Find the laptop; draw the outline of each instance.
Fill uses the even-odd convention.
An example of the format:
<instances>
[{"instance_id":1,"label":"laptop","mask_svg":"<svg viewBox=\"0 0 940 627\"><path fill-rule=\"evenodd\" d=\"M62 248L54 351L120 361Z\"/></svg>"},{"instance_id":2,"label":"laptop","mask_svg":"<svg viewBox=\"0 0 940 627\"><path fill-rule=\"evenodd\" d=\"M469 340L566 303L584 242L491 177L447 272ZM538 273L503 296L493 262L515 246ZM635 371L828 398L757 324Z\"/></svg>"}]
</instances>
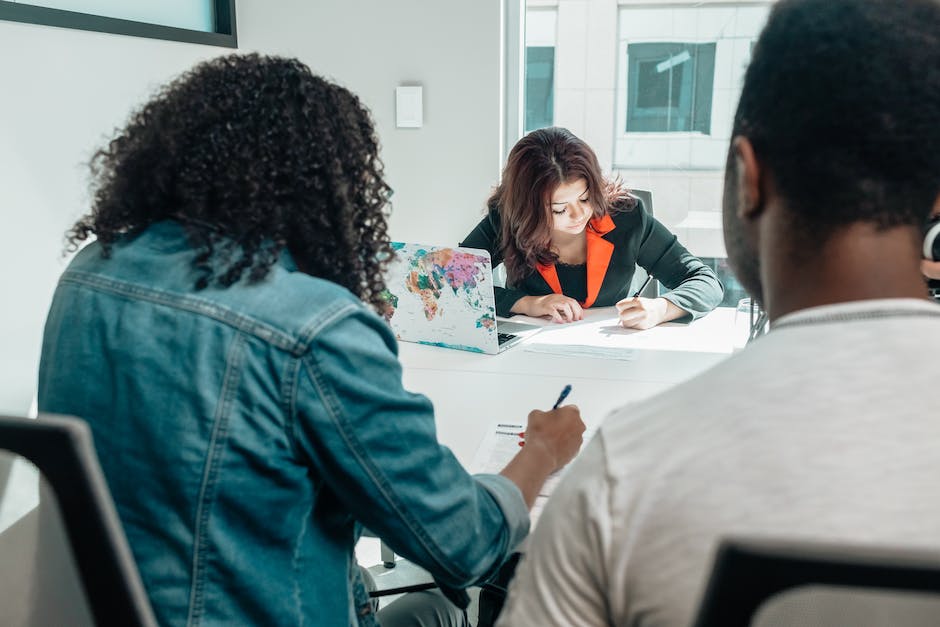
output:
<instances>
[{"instance_id":1,"label":"laptop","mask_svg":"<svg viewBox=\"0 0 940 627\"><path fill-rule=\"evenodd\" d=\"M385 316L399 340L481 353L496 354L514 345L540 329L538 325L496 321L495 298L491 259L488 251L470 248L431 246L412 243L392 242L395 256L387 267L385 296L388 306Z\"/></svg>"}]
</instances>

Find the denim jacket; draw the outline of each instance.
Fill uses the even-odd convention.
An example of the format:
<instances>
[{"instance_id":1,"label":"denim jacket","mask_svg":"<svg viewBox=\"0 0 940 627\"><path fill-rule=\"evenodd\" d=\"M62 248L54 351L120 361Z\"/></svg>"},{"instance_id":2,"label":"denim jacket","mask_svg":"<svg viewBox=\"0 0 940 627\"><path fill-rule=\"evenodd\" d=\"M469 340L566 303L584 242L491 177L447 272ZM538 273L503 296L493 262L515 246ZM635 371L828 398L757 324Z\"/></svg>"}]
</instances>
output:
<instances>
[{"instance_id":1,"label":"denim jacket","mask_svg":"<svg viewBox=\"0 0 940 627\"><path fill-rule=\"evenodd\" d=\"M396 552L430 571L442 585L459 588L488 578L528 531L528 515L519 489L500 475L469 475L446 447L438 445L430 400L403 389L396 342L386 323L342 286L301 273L285 253L263 281L195 291L194 252L177 222L161 222L115 245L109 259L95 242L78 253L60 279L46 324L39 378L40 411L77 415L89 421L104 472L157 617L163 625L375 625L355 562L354 549L362 524L384 539Z\"/></svg>"}]
</instances>

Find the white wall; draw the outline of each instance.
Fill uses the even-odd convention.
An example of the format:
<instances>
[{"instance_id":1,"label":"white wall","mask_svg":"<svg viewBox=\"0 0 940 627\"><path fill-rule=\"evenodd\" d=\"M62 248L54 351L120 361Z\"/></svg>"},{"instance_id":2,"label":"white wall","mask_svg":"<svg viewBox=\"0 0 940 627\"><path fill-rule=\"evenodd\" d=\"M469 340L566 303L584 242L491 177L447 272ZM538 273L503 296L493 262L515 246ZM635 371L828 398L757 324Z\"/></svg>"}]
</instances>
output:
<instances>
[{"instance_id":1,"label":"white wall","mask_svg":"<svg viewBox=\"0 0 940 627\"><path fill-rule=\"evenodd\" d=\"M314 2L307 0L243 0L239 3L238 24L240 48L297 56L317 72L333 78L359 95L374 114L389 182L394 189L391 237L429 243L455 242L466 235L482 214L483 203L499 175L499 96L500 3L494 0L468 2L459 0L337 0ZM419 129L396 129L394 123L394 87L402 83L424 85L424 127Z\"/></svg>"},{"instance_id":2,"label":"white wall","mask_svg":"<svg viewBox=\"0 0 940 627\"><path fill-rule=\"evenodd\" d=\"M325 3L302 0L239 0L237 11L240 50L294 55L356 92L374 113L389 181L395 190L392 238L456 243L480 217L483 202L499 171L499 3L446 0L333 0ZM87 162L92 153L157 86L203 58L231 52L225 49L0 21L0 214L4 243L0 250L0 412L26 414L34 392L43 323L57 277L63 269L63 233L88 207ZM394 87L406 81L423 83L425 124L421 129L394 129Z\"/></svg>"},{"instance_id":3,"label":"white wall","mask_svg":"<svg viewBox=\"0 0 940 627\"><path fill-rule=\"evenodd\" d=\"M62 254L65 230L88 208L88 157L155 86L199 60L219 53L222 49L0 21L0 164L0 223L4 242L0 252L0 412L26 414L34 392L42 327L55 282L65 263Z\"/></svg>"}]
</instances>

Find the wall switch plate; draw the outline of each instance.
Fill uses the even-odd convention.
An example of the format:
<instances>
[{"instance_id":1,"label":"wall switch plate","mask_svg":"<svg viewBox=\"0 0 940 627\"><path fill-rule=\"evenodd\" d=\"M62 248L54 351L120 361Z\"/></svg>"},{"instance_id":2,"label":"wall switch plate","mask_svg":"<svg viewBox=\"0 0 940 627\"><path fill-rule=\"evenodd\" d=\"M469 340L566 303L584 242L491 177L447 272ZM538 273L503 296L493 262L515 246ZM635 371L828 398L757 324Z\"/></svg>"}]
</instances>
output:
<instances>
[{"instance_id":1,"label":"wall switch plate","mask_svg":"<svg viewBox=\"0 0 940 627\"><path fill-rule=\"evenodd\" d=\"M396 87L396 126L399 128L419 128L423 126L423 87L419 85L417 86L400 86Z\"/></svg>"}]
</instances>

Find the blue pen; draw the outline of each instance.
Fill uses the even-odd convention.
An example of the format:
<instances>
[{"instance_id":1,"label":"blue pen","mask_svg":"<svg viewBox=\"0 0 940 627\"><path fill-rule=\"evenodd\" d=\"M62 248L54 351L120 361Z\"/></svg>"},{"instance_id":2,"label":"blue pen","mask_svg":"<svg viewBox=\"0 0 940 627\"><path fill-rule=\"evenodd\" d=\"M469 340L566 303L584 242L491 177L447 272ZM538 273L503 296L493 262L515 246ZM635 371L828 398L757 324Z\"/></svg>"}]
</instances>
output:
<instances>
[{"instance_id":1,"label":"blue pen","mask_svg":"<svg viewBox=\"0 0 940 627\"><path fill-rule=\"evenodd\" d=\"M571 391L572 387L569 383L563 389L560 394L557 400L552 408L553 410L558 408L561 403L565 400Z\"/></svg>"}]
</instances>

